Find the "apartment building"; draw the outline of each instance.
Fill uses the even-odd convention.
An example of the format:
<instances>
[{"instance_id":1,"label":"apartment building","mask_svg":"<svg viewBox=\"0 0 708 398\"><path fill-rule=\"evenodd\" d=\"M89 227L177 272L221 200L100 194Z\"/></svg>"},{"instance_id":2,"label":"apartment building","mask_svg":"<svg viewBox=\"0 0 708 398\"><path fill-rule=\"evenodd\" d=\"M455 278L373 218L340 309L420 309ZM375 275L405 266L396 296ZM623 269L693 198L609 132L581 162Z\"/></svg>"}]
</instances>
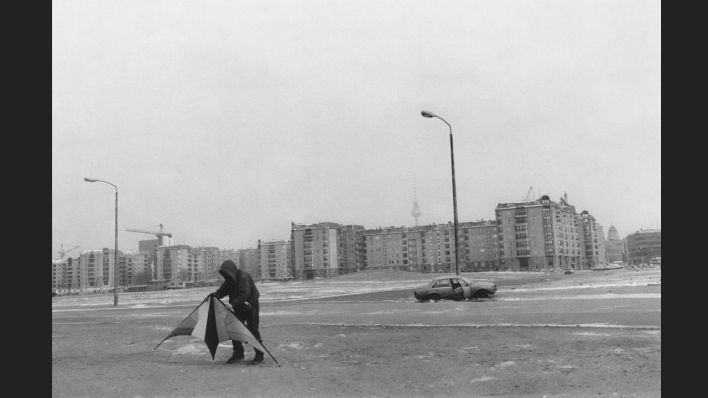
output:
<instances>
[{"instance_id":1,"label":"apartment building","mask_svg":"<svg viewBox=\"0 0 708 398\"><path fill-rule=\"evenodd\" d=\"M52 290L64 293L68 293L80 289L81 285L80 280L80 276L79 259L68 257L66 258L52 260Z\"/></svg>"},{"instance_id":2,"label":"apartment building","mask_svg":"<svg viewBox=\"0 0 708 398\"><path fill-rule=\"evenodd\" d=\"M239 270L244 270L249 273L254 281L260 280L261 276L261 272L260 255L259 248L257 247L255 248L240 249L237 251L238 257L238 262L234 262Z\"/></svg>"},{"instance_id":3,"label":"apartment building","mask_svg":"<svg viewBox=\"0 0 708 398\"><path fill-rule=\"evenodd\" d=\"M81 272L79 258L73 258L69 257L67 259L64 277L64 284L63 288L68 290L70 292L81 289L81 285L80 272Z\"/></svg>"},{"instance_id":4,"label":"apartment building","mask_svg":"<svg viewBox=\"0 0 708 398\"><path fill-rule=\"evenodd\" d=\"M127 286L139 284L146 284L151 278L152 271L150 267L149 255L144 253L128 251L119 256L119 286Z\"/></svg>"},{"instance_id":5,"label":"apartment building","mask_svg":"<svg viewBox=\"0 0 708 398\"><path fill-rule=\"evenodd\" d=\"M416 242L420 240L420 236L406 227L385 227L381 228L362 230L358 232L363 238L365 254L364 255L365 260L364 265L367 270L413 270L417 264L412 263L409 257L409 247L411 247L412 255L416 257Z\"/></svg>"},{"instance_id":6,"label":"apartment building","mask_svg":"<svg viewBox=\"0 0 708 398\"><path fill-rule=\"evenodd\" d=\"M68 259L57 259L52 261L52 290L55 291L63 289L66 283L66 271Z\"/></svg>"},{"instance_id":7,"label":"apartment building","mask_svg":"<svg viewBox=\"0 0 708 398\"><path fill-rule=\"evenodd\" d=\"M151 239L149 240L138 240L139 248L138 252L143 255L147 256L147 261L152 273L152 279L156 280L161 278L161 274L162 273L158 274L157 267L156 247L160 246L160 239Z\"/></svg>"},{"instance_id":8,"label":"apartment building","mask_svg":"<svg viewBox=\"0 0 708 398\"><path fill-rule=\"evenodd\" d=\"M463 222L458 224L458 233L460 236L458 246L459 251L460 271L485 271L498 269L499 265L497 249L498 245L498 240L497 223L493 220L481 220L473 222ZM452 252L454 255L454 243Z\"/></svg>"},{"instance_id":9,"label":"apartment building","mask_svg":"<svg viewBox=\"0 0 708 398\"><path fill-rule=\"evenodd\" d=\"M222 263L221 258L222 254L218 247L201 247L197 247L193 249L201 257L202 269L202 275L199 276L198 281L204 281L218 278L219 276L218 271Z\"/></svg>"},{"instance_id":10,"label":"apartment building","mask_svg":"<svg viewBox=\"0 0 708 398\"><path fill-rule=\"evenodd\" d=\"M450 223L408 227L392 227L371 229L358 232L364 242L362 250L365 258L365 268L370 269L405 270L427 272L455 272L455 248L454 225ZM459 271L465 271L495 269L497 265L497 234L495 221L458 222Z\"/></svg>"},{"instance_id":11,"label":"apartment building","mask_svg":"<svg viewBox=\"0 0 708 398\"><path fill-rule=\"evenodd\" d=\"M114 250L105 248L98 250L86 250L80 253L79 259L80 279L80 286L83 288L100 288L104 286L113 286Z\"/></svg>"},{"instance_id":12,"label":"apartment building","mask_svg":"<svg viewBox=\"0 0 708 398\"><path fill-rule=\"evenodd\" d=\"M297 279L312 279L318 277L330 277L339 275L339 262L337 231L342 225L335 223L325 222L311 225L291 224L292 257L293 277Z\"/></svg>"},{"instance_id":13,"label":"apartment building","mask_svg":"<svg viewBox=\"0 0 708 398\"><path fill-rule=\"evenodd\" d=\"M578 224L580 227L581 240L583 249L581 253L582 257L582 264L581 269L588 269L601 267L607 264L607 258L606 254L604 232L602 227L588 211L583 211L578 217Z\"/></svg>"},{"instance_id":14,"label":"apartment building","mask_svg":"<svg viewBox=\"0 0 708 398\"><path fill-rule=\"evenodd\" d=\"M191 275L195 274L193 256L190 252L190 247L186 245L175 245L171 246L160 246L156 247L156 268L157 280L169 280L170 286L181 286L183 283L191 280Z\"/></svg>"},{"instance_id":15,"label":"apartment building","mask_svg":"<svg viewBox=\"0 0 708 398\"><path fill-rule=\"evenodd\" d=\"M363 268L365 260L360 252L363 241L358 233L366 229L362 225L342 225L337 228L337 247L339 270L339 274L345 274L353 272L357 272Z\"/></svg>"},{"instance_id":16,"label":"apartment building","mask_svg":"<svg viewBox=\"0 0 708 398\"><path fill-rule=\"evenodd\" d=\"M543 195L539 200L511 203L499 203L495 209L497 225L499 268L510 270L538 270L546 268L567 268L582 269L584 247L581 247L581 234L578 217L574 207L568 203L566 194L559 202L552 202L547 195Z\"/></svg>"},{"instance_id":17,"label":"apartment building","mask_svg":"<svg viewBox=\"0 0 708 398\"><path fill-rule=\"evenodd\" d=\"M290 261L291 259L291 245L289 241L281 240L263 241L259 240L258 244L260 264L260 280L284 280L292 278Z\"/></svg>"},{"instance_id":18,"label":"apartment building","mask_svg":"<svg viewBox=\"0 0 708 398\"><path fill-rule=\"evenodd\" d=\"M628 256L628 264L641 264L643 263L650 264L653 257L661 257L661 229L641 229L625 237L626 241Z\"/></svg>"},{"instance_id":19,"label":"apartment building","mask_svg":"<svg viewBox=\"0 0 708 398\"><path fill-rule=\"evenodd\" d=\"M196 282L219 279L218 270L224 260L231 259L237 267L250 273L254 280L308 279L335 276L365 269L382 270L404 270L428 272L455 272L455 243L457 239L459 267L460 272L495 270L540 270L548 268L586 269L600 266L607 262L621 260L622 246L615 228L611 225L607 241L602 226L587 210L578 214L565 195L556 203L545 195L536 200L498 204L495 210L495 219L459 223L457 238L452 223L367 229L362 226L325 222L307 225L291 223L290 240L258 241L257 248L220 250L216 247L190 247L186 245L159 245L160 239L140 240L138 253L119 253L119 286L135 284L138 276L147 271L156 282L183 285L187 282ZM109 249L83 251L76 260L55 261L52 266L52 288L65 285L73 288L96 288L113 285L113 251ZM626 246L630 246L632 263L649 262L651 258L660 256L660 230L642 230L626 238Z\"/></svg>"},{"instance_id":20,"label":"apartment building","mask_svg":"<svg viewBox=\"0 0 708 398\"><path fill-rule=\"evenodd\" d=\"M186 274L182 278L182 282L200 282L206 280L206 274L205 253L201 248L190 248L187 257L187 265Z\"/></svg>"}]
</instances>

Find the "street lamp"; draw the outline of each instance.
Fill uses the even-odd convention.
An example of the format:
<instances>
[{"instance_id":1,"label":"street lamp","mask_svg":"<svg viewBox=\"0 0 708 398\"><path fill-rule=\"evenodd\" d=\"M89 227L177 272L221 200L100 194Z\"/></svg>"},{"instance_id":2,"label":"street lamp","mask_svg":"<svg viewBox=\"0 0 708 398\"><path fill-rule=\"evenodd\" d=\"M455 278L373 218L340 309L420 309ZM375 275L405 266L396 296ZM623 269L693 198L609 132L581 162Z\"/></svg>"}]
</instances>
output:
<instances>
[{"instance_id":1,"label":"street lamp","mask_svg":"<svg viewBox=\"0 0 708 398\"><path fill-rule=\"evenodd\" d=\"M453 205L454 213L454 239L455 261L455 269L456 275L459 275L459 265L458 242L458 222L457 209L456 194L455 173L454 162L453 139L451 125L441 117L431 112L425 110L421 111L421 116L428 118L438 118L448 125L450 133L449 135L450 139L451 162L452 176Z\"/></svg>"},{"instance_id":2,"label":"street lamp","mask_svg":"<svg viewBox=\"0 0 708 398\"><path fill-rule=\"evenodd\" d=\"M115 188L115 234L114 257L114 271L113 275L114 279L114 306L118 305L117 275L118 263L118 187L114 184L107 181L85 177L84 180L88 182L103 182L112 186Z\"/></svg>"}]
</instances>

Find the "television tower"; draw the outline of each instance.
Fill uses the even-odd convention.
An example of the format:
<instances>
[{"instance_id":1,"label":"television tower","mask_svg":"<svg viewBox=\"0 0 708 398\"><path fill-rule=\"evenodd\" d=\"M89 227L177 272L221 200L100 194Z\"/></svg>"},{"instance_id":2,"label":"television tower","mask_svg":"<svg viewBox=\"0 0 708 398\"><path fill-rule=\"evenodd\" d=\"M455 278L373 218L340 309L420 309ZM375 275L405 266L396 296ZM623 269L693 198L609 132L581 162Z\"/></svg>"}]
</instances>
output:
<instances>
[{"instance_id":1,"label":"television tower","mask_svg":"<svg viewBox=\"0 0 708 398\"><path fill-rule=\"evenodd\" d=\"M412 213L411 213L415 220L415 226L418 226L418 219L422 213L421 212L417 199L416 190L414 185L414 197L413 208Z\"/></svg>"}]
</instances>

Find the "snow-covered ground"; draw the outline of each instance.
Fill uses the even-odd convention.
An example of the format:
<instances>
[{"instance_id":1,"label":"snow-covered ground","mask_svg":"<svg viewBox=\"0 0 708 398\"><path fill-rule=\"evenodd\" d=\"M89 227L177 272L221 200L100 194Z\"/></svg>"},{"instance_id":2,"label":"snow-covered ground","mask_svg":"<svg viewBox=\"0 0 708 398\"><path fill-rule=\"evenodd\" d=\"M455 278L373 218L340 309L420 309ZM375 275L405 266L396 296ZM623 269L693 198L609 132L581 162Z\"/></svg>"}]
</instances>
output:
<instances>
[{"instance_id":1,"label":"snow-covered ground","mask_svg":"<svg viewBox=\"0 0 708 398\"><path fill-rule=\"evenodd\" d=\"M258 283L263 300L271 303L261 306L261 331L266 345L281 366L268 359L260 366L224 363L231 354L230 342L222 342L213 360L204 342L195 337L178 336L155 348L214 287L207 288L120 294L118 309L113 309L113 295L54 297L52 303L52 395L58 397L208 397L253 396L323 397L386 396L392 397L543 396L593 397L597 396L660 397L661 385L661 340L660 271L619 271L603 272L578 272L573 275L552 275L541 273L486 273L478 277L495 281L501 289L491 299L418 303L407 290L333 300L303 300L314 297L414 288L436 275L403 274L384 282L370 274L326 280Z\"/></svg>"},{"instance_id":2,"label":"snow-covered ground","mask_svg":"<svg viewBox=\"0 0 708 398\"><path fill-rule=\"evenodd\" d=\"M499 288L497 296L507 293L528 293L548 291L562 292L580 289L644 286L651 284L660 284L661 276L660 268L640 272L626 271L598 272L588 271L567 277L544 279L544 273L500 272L489 272L474 274L462 274L473 279L484 279L496 282ZM258 282L257 286L261 294L261 303L304 300L375 292L416 288L428 282L435 275L410 273L409 279L388 281L362 279L363 275L358 278L343 278L312 281ZM119 308L152 308L164 306L194 305L216 289L216 287L143 292L119 293ZM52 302L53 312L81 309L87 309L111 306L113 302L113 294L53 297ZM505 282L520 278L528 278L537 275L536 283L511 287L504 286ZM605 298L589 296L585 298ZM517 300L510 296L507 300Z\"/></svg>"},{"instance_id":3,"label":"snow-covered ground","mask_svg":"<svg viewBox=\"0 0 708 398\"><path fill-rule=\"evenodd\" d=\"M266 282L256 284L261 294L260 302L291 301L384 291L414 288L424 284L427 280L391 281L351 281L324 280L316 281ZM186 304L192 305L202 299L211 292L215 291L216 287L143 292L119 293L119 303L120 307L148 308L167 305ZM113 305L113 294L99 295L93 295L53 297L52 302L52 311L60 311L69 307L78 307L89 308L109 305Z\"/></svg>"}]
</instances>

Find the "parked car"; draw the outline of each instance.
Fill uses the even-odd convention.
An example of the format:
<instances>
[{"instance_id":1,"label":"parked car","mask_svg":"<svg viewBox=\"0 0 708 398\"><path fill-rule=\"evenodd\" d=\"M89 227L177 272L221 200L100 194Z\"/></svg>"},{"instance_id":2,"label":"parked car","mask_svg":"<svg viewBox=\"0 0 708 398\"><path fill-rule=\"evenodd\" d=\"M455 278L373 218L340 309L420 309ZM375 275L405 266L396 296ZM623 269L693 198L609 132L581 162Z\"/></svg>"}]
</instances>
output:
<instances>
[{"instance_id":1,"label":"parked car","mask_svg":"<svg viewBox=\"0 0 708 398\"><path fill-rule=\"evenodd\" d=\"M486 298L496 293L497 287L494 283L480 280L472 281L464 277L456 276L441 276L432 279L429 283L422 287L414 289L414 297L420 301L425 301L430 300L437 301L441 299L461 300L477 298Z\"/></svg>"},{"instance_id":2,"label":"parked car","mask_svg":"<svg viewBox=\"0 0 708 398\"><path fill-rule=\"evenodd\" d=\"M566 269L564 272L564 274L568 275L570 274L574 274L575 271L572 269Z\"/></svg>"}]
</instances>

